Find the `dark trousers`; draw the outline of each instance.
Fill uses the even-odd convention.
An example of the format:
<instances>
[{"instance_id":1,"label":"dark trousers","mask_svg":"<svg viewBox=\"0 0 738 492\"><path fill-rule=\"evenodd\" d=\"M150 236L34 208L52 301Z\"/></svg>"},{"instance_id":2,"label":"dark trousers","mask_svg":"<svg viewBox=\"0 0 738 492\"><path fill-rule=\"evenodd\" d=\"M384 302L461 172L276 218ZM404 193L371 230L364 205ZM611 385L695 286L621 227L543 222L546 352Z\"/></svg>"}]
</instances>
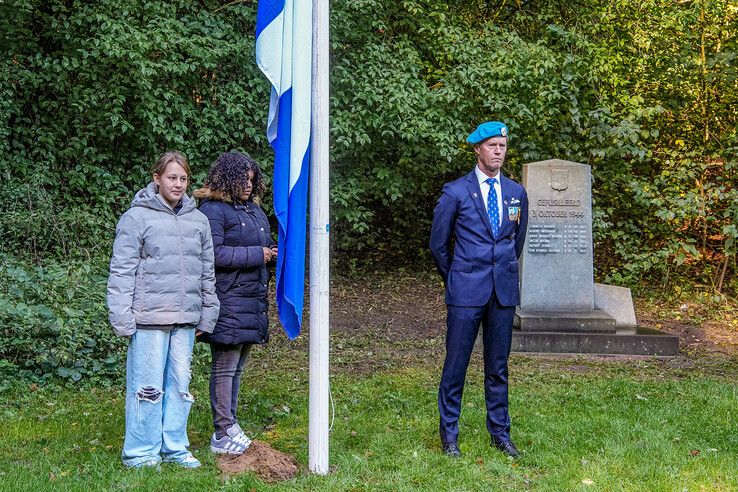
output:
<instances>
[{"instance_id":1,"label":"dark trousers","mask_svg":"<svg viewBox=\"0 0 738 492\"><path fill-rule=\"evenodd\" d=\"M512 331L512 324L515 308L500 305L494 291L487 305L476 307L464 307L448 305L446 349L446 355L440 384L438 401L440 416L439 433L442 442L456 442L458 438L458 423L466 373L480 323L483 328L485 398L487 411L486 425L489 433L499 439L508 440L510 433L510 419L508 409L508 359L511 347Z\"/></svg>"},{"instance_id":2,"label":"dark trousers","mask_svg":"<svg viewBox=\"0 0 738 492\"><path fill-rule=\"evenodd\" d=\"M210 381L210 393L211 407L216 438L221 438L226 435L226 431L237 422L236 415L238 404L238 395L240 384L240 378L251 348L252 344L222 345L213 343L210 345L212 358Z\"/></svg>"}]
</instances>

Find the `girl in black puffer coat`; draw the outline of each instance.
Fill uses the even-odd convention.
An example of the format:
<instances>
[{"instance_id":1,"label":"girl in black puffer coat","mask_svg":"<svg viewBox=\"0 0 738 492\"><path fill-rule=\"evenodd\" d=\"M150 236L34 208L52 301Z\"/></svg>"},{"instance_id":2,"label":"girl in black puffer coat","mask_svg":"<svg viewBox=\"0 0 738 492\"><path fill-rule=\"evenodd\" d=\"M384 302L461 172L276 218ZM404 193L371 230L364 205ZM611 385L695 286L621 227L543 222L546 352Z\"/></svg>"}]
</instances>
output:
<instances>
[{"instance_id":1,"label":"girl in black puffer coat","mask_svg":"<svg viewBox=\"0 0 738 492\"><path fill-rule=\"evenodd\" d=\"M269 275L266 264L277 257L277 248L271 238L268 220L258 203L264 190L263 177L257 163L247 155L231 151L218 157L208 174L204 187L194 192L195 197L201 199L200 210L209 218L212 234L215 259L216 290L220 303L220 314L213 333L205 333L199 339L210 344L212 357L210 384L211 406L215 431L211 439L211 450L216 453L241 454L249 447L250 440L242 431L236 419L237 403L240 378L252 344L267 343L268 337L267 295Z\"/></svg>"}]
</instances>

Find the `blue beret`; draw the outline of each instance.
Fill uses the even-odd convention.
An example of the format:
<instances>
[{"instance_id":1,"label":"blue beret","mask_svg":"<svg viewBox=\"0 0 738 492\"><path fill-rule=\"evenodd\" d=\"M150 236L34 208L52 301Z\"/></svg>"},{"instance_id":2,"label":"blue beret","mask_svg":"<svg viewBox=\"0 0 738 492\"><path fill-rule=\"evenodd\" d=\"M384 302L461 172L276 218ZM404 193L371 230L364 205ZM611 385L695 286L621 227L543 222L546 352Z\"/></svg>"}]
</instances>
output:
<instances>
[{"instance_id":1,"label":"blue beret","mask_svg":"<svg viewBox=\"0 0 738 492\"><path fill-rule=\"evenodd\" d=\"M495 137L508 137L508 129L504 123L493 121L480 124L473 133L470 134L466 139L469 144L476 144L481 142L488 138Z\"/></svg>"}]
</instances>

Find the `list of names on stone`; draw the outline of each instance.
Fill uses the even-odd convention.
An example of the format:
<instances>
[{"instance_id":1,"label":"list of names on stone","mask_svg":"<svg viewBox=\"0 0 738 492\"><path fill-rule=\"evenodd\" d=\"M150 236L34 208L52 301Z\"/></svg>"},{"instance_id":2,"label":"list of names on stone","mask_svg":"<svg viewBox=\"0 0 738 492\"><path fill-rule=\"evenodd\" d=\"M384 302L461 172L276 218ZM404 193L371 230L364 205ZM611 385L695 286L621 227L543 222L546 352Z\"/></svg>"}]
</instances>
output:
<instances>
[{"instance_id":1,"label":"list of names on stone","mask_svg":"<svg viewBox=\"0 0 738 492\"><path fill-rule=\"evenodd\" d=\"M565 224L561 225L547 224L530 224L528 230L528 253L533 254L587 254L589 245L587 238L587 226L582 224Z\"/></svg>"}]
</instances>

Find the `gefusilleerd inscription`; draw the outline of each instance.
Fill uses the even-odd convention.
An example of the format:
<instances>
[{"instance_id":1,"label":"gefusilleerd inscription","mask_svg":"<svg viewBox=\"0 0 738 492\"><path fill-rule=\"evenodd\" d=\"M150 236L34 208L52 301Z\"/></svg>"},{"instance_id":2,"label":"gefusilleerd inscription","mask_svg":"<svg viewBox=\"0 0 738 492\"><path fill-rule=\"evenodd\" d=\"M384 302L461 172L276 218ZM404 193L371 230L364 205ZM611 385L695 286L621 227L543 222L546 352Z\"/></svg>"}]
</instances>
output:
<instances>
[{"instance_id":1,"label":"gefusilleerd inscription","mask_svg":"<svg viewBox=\"0 0 738 492\"><path fill-rule=\"evenodd\" d=\"M585 212L582 208L582 200L576 199L539 199L530 207L529 214L531 218L556 218L576 220L585 218Z\"/></svg>"}]
</instances>

